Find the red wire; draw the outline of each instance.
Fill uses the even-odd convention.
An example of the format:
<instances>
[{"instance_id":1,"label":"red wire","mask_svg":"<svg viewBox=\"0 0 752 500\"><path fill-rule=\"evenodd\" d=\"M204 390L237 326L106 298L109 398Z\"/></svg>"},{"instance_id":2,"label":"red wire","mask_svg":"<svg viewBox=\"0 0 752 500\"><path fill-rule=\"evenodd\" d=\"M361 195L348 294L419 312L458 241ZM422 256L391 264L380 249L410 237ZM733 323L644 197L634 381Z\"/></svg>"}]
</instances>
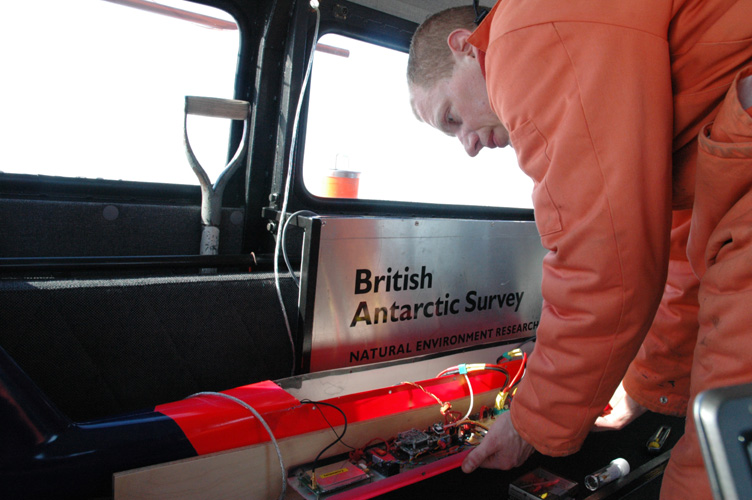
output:
<instances>
[{"instance_id":1,"label":"red wire","mask_svg":"<svg viewBox=\"0 0 752 500\"><path fill-rule=\"evenodd\" d=\"M518 383L521 378L525 368L527 357L527 353L523 353L523 358L517 373L510 383L506 388L510 389L515 385Z\"/></svg>"},{"instance_id":2,"label":"red wire","mask_svg":"<svg viewBox=\"0 0 752 500\"><path fill-rule=\"evenodd\" d=\"M364 450L367 448L373 443L377 441L380 441L384 443L386 447L386 449L387 453L390 449L390 446L387 440L384 439L380 437L376 437L372 439L361 448L359 449Z\"/></svg>"}]
</instances>

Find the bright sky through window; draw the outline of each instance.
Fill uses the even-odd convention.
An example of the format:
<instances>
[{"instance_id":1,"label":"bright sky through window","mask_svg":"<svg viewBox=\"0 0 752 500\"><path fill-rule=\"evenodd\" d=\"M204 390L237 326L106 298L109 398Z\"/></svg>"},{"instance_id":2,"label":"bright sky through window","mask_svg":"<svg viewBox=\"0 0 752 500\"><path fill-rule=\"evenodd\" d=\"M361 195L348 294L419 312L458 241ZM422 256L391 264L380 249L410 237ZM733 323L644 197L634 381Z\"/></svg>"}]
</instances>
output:
<instances>
[{"instance_id":1,"label":"bright sky through window","mask_svg":"<svg viewBox=\"0 0 752 500\"><path fill-rule=\"evenodd\" d=\"M304 179L307 188L314 194L323 195L322 182L339 159L346 156L348 168L360 172L359 198L437 203L531 208L532 181L519 170L512 148L484 150L475 158L468 157L457 139L448 137L417 120L410 107L405 75L407 54L334 34L327 34L320 38L320 43L349 51L348 57L316 51L311 79L311 93L305 144Z\"/></svg>"},{"instance_id":2,"label":"bright sky through window","mask_svg":"<svg viewBox=\"0 0 752 500\"><path fill-rule=\"evenodd\" d=\"M240 31L211 29L194 23L99 0L36 0L32 2L15 1L5 4L0 20L0 62L5 77L0 80L0 127L4 131L0 151L0 172L169 183L197 184L197 180L187 161L183 145L183 110L185 95L233 98ZM188 127L190 140L200 161L214 181L227 161L230 120L190 116ZM192 3L166 0L163 4L234 22L226 12Z\"/></svg>"}]
</instances>

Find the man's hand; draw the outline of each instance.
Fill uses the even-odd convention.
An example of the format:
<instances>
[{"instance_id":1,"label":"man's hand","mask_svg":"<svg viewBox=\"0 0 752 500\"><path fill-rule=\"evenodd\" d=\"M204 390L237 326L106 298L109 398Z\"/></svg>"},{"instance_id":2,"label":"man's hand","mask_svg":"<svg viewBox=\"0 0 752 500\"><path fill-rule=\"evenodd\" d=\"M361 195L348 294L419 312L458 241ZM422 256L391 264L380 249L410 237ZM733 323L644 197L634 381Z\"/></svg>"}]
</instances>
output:
<instances>
[{"instance_id":1,"label":"man's hand","mask_svg":"<svg viewBox=\"0 0 752 500\"><path fill-rule=\"evenodd\" d=\"M623 395L614 406L610 414L597 418L592 429L593 432L612 430L618 430L623 428L635 419L647 411L647 409L638 403L625 392L623 392ZM621 384L616 392L623 391Z\"/></svg>"},{"instance_id":2,"label":"man's hand","mask_svg":"<svg viewBox=\"0 0 752 500\"><path fill-rule=\"evenodd\" d=\"M480 444L467 455L462 464L462 472L469 473L479 467L507 470L520 465L534 452L534 448L520 437L512 424L509 412L505 412L495 421Z\"/></svg>"}]
</instances>

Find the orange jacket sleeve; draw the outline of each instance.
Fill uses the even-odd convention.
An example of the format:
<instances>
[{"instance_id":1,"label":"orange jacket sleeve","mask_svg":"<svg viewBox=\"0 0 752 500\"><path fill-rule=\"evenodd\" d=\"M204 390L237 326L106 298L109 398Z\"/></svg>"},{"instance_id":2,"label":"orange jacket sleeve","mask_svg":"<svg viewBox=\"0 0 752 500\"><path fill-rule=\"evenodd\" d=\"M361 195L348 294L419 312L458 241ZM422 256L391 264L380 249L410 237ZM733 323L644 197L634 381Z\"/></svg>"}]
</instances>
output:
<instances>
[{"instance_id":1,"label":"orange jacket sleeve","mask_svg":"<svg viewBox=\"0 0 752 500\"><path fill-rule=\"evenodd\" d=\"M542 291L544 301L535 350L512 407L512 420L518 432L540 452L550 455L565 455L578 450L594 422L607 403L642 343L659 303L666 278L671 217L672 88L666 36L667 22L660 19L658 4L646 9L631 2L549 2L545 0L502 1L492 21L485 61L487 84L492 105L507 127L522 169L536 181L533 196L537 226L548 252L543 263Z\"/></svg>"},{"instance_id":2,"label":"orange jacket sleeve","mask_svg":"<svg viewBox=\"0 0 752 500\"><path fill-rule=\"evenodd\" d=\"M690 375L698 330L698 295L699 281L687 260L686 249L692 210L674 211L668 276L662 300L652 325L636 357L632 362L623 380L625 391L637 402L651 411L679 416L686 414L689 397Z\"/></svg>"}]
</instances>

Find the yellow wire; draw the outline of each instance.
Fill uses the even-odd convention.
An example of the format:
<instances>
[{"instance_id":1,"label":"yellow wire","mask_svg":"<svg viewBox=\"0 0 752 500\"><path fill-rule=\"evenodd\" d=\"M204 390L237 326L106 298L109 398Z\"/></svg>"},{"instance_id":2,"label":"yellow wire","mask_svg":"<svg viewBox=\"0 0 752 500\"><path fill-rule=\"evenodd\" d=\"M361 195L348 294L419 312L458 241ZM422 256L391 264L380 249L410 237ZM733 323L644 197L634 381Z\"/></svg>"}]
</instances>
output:
<instances>
[{"instance_id":1,"label":"yellow wire","mask_svg":"<svg viewBox=\"0 0 752 500\"><path fill-rule=\"evenodd\" d=\"M428 391L419 384L413 382L407 381L403 381L402 384L406 384L414 386L420 389L425 393L434 398L441 407L441 411L442 415L451 409L451 403L445 403L439 399L436 395Z\"/></svg>"}]
</instances>

